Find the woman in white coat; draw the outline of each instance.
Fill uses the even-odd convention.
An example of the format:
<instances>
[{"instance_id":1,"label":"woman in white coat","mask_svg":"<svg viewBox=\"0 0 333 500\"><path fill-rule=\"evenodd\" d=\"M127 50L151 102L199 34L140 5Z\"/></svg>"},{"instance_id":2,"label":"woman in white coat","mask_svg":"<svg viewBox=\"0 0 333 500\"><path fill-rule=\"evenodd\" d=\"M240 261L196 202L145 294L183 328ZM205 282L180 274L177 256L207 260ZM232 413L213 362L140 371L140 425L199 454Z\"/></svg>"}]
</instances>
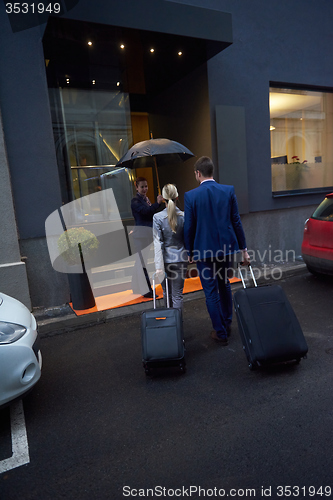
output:
<instances>
[{"instance_id":1,"label":"woman in white coat","mask_svg":"<svg viewBox=\"0 0 333 500\"><path fill-rule=\"evenodd\" d=\"M153 215L153 221L154 249L156 274L165 272L168 278L168 286L170 307L179 308L181 311L183 307L183 289L187 268L188 259L186 250L184 244L184 214L176 205L178 194L177 188L172 184L168 184L163 187L162 194L165 201L166 208L162 211ZM166 293L165 280L163 280L162 285L165 302L166 304Z\"/></svg>"}]
</instances>

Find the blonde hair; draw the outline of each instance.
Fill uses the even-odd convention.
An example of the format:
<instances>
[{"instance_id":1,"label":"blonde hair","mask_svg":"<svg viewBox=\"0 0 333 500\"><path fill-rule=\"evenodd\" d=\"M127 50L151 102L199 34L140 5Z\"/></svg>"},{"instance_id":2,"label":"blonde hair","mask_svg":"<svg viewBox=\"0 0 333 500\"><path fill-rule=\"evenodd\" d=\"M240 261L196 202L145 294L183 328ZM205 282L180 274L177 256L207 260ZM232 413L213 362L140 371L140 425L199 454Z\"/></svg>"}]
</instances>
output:
<instances>
[{"instance_id":1,"label":"blonde hair","mask_svg":"<svg viewBox=\"0 0 333 500\"><path fill-rule=\"evenodd\" d=\"M176 205L175 203L178 196L178 192L176 186L172 184L168 184L163 187L162 191L162 195L164 199L168 202L167 205L167 209L168 219L172 232L176 233L177 222L177 218Z\"/></svg>"}]
</instances>

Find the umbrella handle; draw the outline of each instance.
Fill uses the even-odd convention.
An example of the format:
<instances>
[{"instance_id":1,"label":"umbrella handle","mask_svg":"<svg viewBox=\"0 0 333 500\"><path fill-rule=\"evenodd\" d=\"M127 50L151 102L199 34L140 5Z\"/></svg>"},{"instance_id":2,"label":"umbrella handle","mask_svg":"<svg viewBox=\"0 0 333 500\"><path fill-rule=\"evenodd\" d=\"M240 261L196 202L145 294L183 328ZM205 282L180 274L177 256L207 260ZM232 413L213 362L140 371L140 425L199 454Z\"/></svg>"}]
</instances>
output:
<instances>
[{"instance_id":1,"label":"umbrella handle","mask_svg":"<svg viewBox=\"0 0 333 500\"><path fill-rule=\"evenodd\" d=\"M158 194L161 195L161 191L160 186L159 178L157 166L156 158L154 155L155 174L156 172L157 184Z\"/></svg>"}]
</instances>

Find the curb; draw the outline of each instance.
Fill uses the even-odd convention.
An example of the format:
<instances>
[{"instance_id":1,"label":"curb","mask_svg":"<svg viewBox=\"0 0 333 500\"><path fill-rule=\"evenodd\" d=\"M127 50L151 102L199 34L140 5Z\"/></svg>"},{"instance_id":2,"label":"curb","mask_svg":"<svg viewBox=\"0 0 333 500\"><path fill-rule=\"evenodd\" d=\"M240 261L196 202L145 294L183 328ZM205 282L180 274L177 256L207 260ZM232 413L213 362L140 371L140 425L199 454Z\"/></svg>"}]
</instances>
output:
<instances>
[{"instance_id":1,"label":"curb","mask_svg":"<svg viewBox=\"0 0 333 500\"><path fill-rule=\"evenodd\" d=\"M53 308L33 312L37 322L39 334L41 338L74 331L79 329L97 325L101 323L105 323L115 318L131 316L152 308L152 301L100 311L81 316L77 316L70 307L69 305L65 305ZM304 263L290 265L286 264L280 267L277 266L269 268L265 265L260 267L253 267L258 284L276 283L283 279L308 272ZM204 293L202 289L198 291L189 293L184 296L184 302L187 302L204 298ZM242 288L242 283L237 282L231 285L232 292ZM158 299L157 304L162 304L162 299ZM279 269L279 275L277 278L276 269ZM249 286L254 286L248 280ZM257 278L256 271L259 274ZM264 273L262 277L260 273Z\"/></svg>"}]
</instances>

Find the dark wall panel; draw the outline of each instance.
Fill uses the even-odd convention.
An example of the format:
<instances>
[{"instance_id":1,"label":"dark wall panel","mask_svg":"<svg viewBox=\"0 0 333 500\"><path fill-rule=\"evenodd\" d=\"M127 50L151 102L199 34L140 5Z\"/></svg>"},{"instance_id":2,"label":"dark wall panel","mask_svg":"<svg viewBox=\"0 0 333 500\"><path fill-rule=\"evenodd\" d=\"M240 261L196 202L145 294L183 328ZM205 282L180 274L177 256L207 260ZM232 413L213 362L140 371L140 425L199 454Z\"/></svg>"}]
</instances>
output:
<instances>
[{"instance_id":1,"label":"dark wall panel","mask_svg":"<svg viewBox=\"0 0 333 500\"><path fill-rule=\"evenodd\" d=\"M217 141L218 159L219 177L220 183L234 185L240 213L243 214L248 212L248 181L246 140L245 125L245 111L243 107L237 106L216 106L216 121Z\"/></svg>"}]
</instances>

